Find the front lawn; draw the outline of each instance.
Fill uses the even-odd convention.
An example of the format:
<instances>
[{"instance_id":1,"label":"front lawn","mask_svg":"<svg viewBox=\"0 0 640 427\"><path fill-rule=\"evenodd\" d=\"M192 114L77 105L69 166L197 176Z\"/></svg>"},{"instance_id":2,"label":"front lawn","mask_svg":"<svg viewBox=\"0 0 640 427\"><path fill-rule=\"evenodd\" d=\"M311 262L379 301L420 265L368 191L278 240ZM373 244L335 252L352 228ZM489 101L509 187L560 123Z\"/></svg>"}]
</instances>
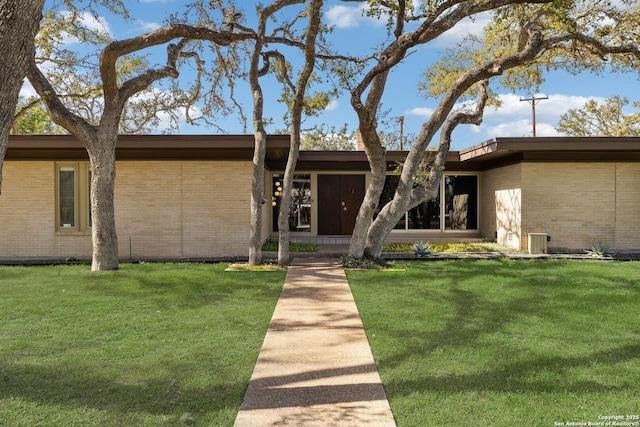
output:
<instances>
[{"instance_id":1,"label":"front lawn","mask_svg":"<svg viewBox=\"0 0 640 427\"><path fill-rule=\"evenodd\" d=\"M556 260L457 260L395 263L405 270L377 271L348 271L348 277L398 426L518 426L595 425L609 416L622 416L621 425L640 425L640 383L640 263Z\"/></svg>"},{"instance_id":2,"label":"front lawn","mask_svg":"<svg viewBox=\"0 0 640 427\"><path fill-rule=\"evenodd\" d=\"M153 426L166 425L231 426L241 403L284 280L284 272L224 272L225 264L122 264L121 270L112 272L90 272L88 266L24 267L0 267L0 426Z\"/></svg>"}]
</instances>

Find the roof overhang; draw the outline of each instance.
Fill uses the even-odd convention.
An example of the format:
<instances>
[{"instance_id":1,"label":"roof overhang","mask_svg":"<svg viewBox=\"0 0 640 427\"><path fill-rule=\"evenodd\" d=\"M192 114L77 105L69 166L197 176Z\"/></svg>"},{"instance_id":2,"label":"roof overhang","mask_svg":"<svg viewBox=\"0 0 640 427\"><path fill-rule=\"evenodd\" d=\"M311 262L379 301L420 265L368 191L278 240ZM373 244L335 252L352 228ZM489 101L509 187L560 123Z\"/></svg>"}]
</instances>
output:
<instances>
[{"instance_id":1,"label":"roof overhang","mask_svg":"<svg viewBox=\"0 0 640 427\"><path fill-rule=\"evenodd\" d=\"M446 166L446 171L465 171L484 170L520 162L567 162L640 161L640 137L527 137L523 138L496 138L460 151L449 151ZM255 139L253 135L120 135L116 148L116 160L238 160L249 161L253 159ZM5 158L9 160L88 160L87 152L80 142L71 135L11 135ZM366 171L370 170L365 151L300 151L296 170L317 171ZM265 157L265 165L270 170L284 170L289 152L290 135L268 135ZM388 151L386 157L388 170L392 170L407 157L408 151Z\"/></svg>"},{"instance_id":2,"label":"roof overhang","mask_svg":"<svg viewBox=\"0 0 640 427\"><path fill-rule=\"evenodd\" d=\"M119 135L116 147L116 160L252 160L254 147L254 135ZM53 159L82 160L88 160L87 151L77 139L70 135L11 135L9 141L6 158L13 160L49 160ZM271 156L279 156L282 151L288 152L289 142L289 135L267 135L267 147Z\"/></svg>"},{"instance_id":3,"label":"roof overhang","mask_svg":"<svg viewBox=\"0 0 640 427\"><path fill-rule=\"evenodd\" d=\"M253 135L119 135L116 147L116 157L118 161L135 160L242 160L249 161L253 159L255 140ZM88 160L87 151L77 139L70 135L10 135L6 160ZM340 170L345 171L366 171L370 169L365 151L300 151L297 166L297 170L318 171ZM271 170L285 170L290 144L290 135L267 135L265 166ZM387 165L389 170L393 170L407 155L408 151L388 151L387 156ZM456 152L450 152L447 161L457 162L459 158Z\"/></svg>"},{"instance_id":4,"label":"roof overhang","mask_svg":"<svg viewBox=\"0 0 640 427\"><path fill-rule=\"evenodd\" d=\"M480 170L517 162L567 162L640 161L640 137L523 137L521 138L496 138L468 148L459 152L461 163L472 164Z\"/></svg>"}]
</instances>

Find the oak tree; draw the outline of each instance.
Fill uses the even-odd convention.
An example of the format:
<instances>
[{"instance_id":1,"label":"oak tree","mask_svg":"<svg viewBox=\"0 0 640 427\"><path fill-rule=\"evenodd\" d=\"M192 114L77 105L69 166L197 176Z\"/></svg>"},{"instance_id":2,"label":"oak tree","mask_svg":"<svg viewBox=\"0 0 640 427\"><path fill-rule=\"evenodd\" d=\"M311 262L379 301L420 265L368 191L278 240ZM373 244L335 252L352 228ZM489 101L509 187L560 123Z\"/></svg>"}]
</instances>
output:
<instances>
[{"instance_id":1,"label":"oak tree","mask_svg":"<svg viewBox=\"0 0 640 427\"><path fill-rule=\"evenodd\" d=\"M384 241L400 218L409 210L421 203L436 197L450 143L452 130L460 124L480 123L484 109L491 97L487 82L500 76L505 87L523 85L542 80L545 69L563 69L573 72L588 70L596 72L612 72L637 69L640 52L637 47L639 39L638 4L624 0L617 7L600 0L582 1L461 0L424 2L418 7L406 0L388 2L369 1L369 14L387 18L391 39L378 53L377 59L351 89L351 103L358 116L360 130L371 169L371 179L358 215L348 254L355 258L380 256ZM385 184L386 166L385 149L378 135L376 114L388 83L390 70L402 62L416 47L432 42L461 23L465 19L476 17L482 13L491 13L492 19L481 39L467 38L468 44L456 47L428 72L426 86L438 103L429 119L424 122L405 159L393 199L383 207L378 205ZM439 132L440 136L436 150L426 153L429 145ZM476 98L474 105L459 102Z\"/></svg>"},{"instance_id":2,"label":"oak tree","mask_svg":"<svg viewBox=\"0 0 640 427\"><path fill-rule=\"evenodd\" d=\"M278 264L287 265L289 261L289 209L293 184L293 177L297 162L300 145L302 118L303 114L313 114L327 105L329 101L328 95L324 92L311 97L308 93L308 87L313 78L316 66L317 46L316 42L321 34L321 14L322 0L312 0L301 12L297 12L290 6L305 5L306 0L278 0L263 7L258 6L258 22L254 45L251 51L249 81L253 98L253 120L255 141L253 163L249 265L256 265L262 263L263 224L262 217L266 201L264 193L264 168L267 134L265 128L266 120L264 116L264 95L260 80L271 72L282 85L283 89L280 101L287 105L288 109L284 120L289 124L290 146L282 186L278 219L279 246L278 253ZM302 68L296 76L293 75L291 63L283 52L272 47L274 45L291 48L302 53ZM277 22L274 15L288 7L289 18L286 22ZM300 32L297 23L306 19L307 24ZM268 32L267 24L271 22L278 23L272 31ZM248 28L236 24L240 31L249 32ZM265 49L269 41L271 49Z\"/></svg>"},{"instance_id":3,"label":"oak tree","mask_svg":"<svg viewBox=\"0 0 640 427\"><path fill-rule=\"evenodd\" d=\"M0 192L2 181L2 166L7 147L9 134L11 130L20 90L27 72L29 60L33 55L35 48L34 41L42 16L44 0L0 0L0 58L3 58L0 62L0 97Z\"/></svg>"},{"instance_id":4,"label":"oak tree","mask_svg":"<svg viewBox=\"0 0 640 427\"><path fill-rule=\"evenodd\" d=\"M630 103L626 97L614 96L599 103L593 99L588 101L580 108L570 109L560 117L556 130L562 134L573 136L640 136L640 112L625 114L623 108ZM636 102L632 105L637 108L640 108L640 103Z\"/></svg>"},{"instance_id":5,"label":"oak tree","mask_svg":"<svg viewBox=\"0 0 640 427\"><path fill-rule=\"evenodd\" d=\"M127 102L155 82L167 78L175 78L179 76L178 66L181 59L195 57L186 49L192 40L205 40L217 46L227 46L250 37L228 31L176 23L168 25L139 36L109 43L101 52L99 58L99 71L102 95L100 116L95 121L83 116L68 107L32 57L27 72L29 79L41 98L46 102L47 108L54 122L65 128L79 140L88 152L91 166L91 186L90 198L92 221L92 270L110 270L119 268L118 249L114 204L114 189L116 172L115 161L115 151L120 125ZM130 55L158 45L166 45L166 64L153 68L147 68L123 80L118 73L118 61Z\"/></svg>"}]
</instances>

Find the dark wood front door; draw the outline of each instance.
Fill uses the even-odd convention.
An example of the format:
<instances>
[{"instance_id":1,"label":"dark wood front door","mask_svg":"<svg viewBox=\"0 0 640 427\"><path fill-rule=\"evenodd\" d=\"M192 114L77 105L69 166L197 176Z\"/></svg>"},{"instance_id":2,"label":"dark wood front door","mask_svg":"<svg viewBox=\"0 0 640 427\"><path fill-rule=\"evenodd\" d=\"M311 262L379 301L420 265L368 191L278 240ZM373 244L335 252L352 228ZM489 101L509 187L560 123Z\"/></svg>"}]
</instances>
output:
<instances>
[{"instance_id":1,"label":"dark wood front door","mask_svg":"<svg viewBox=\"0 0 640 427\"><path fill-rule=\"evenodd\" d=\"M350 235L354 228L356 219L359 209L364 197L365 185L365 175L318 175L318 235Z\"/></svg>"}]
</instances>

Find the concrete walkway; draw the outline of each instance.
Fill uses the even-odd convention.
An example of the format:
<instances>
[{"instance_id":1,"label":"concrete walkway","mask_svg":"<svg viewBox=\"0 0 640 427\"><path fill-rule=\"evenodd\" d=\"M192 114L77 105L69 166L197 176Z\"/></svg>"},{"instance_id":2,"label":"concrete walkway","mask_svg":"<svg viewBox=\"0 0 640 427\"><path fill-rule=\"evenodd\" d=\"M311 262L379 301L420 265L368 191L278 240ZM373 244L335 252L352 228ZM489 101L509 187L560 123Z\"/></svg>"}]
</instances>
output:
<instances>
[{"instance_id":1,"label":"concrete walkway","mask_svg":"<svg viewBox=\"0 0 640 427\"><path fill-rule=\"evenodd\" d=\"M396 425L377 371L355 303L339 260L320 258L295 258L288 270L283 290L276 308L242 405L235 422L234 427L259 426L392 426Z\"/></svg>"}]
</instances>

